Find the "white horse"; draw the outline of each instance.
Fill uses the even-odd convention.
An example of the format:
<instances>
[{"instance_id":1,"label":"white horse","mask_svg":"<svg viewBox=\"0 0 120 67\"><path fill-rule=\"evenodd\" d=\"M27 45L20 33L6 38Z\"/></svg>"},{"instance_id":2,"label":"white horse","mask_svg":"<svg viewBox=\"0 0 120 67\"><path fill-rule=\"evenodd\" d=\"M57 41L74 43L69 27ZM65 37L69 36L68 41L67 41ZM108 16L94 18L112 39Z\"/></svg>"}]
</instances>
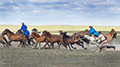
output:
<instances>
[{"instance_id":1,"label":"white horse","mask_svg":"<svg viewBox=\"0 0 120 67\"><path fill-rule=\"evenodd\" d=\"M84 39L88 39L88 40L84 40L84 42L86 42L87 45L88 43L88 47L90 45L94 47L92 48L94 48L96 52L98 46L100 50L99 52L101 52L102 48L104 51L105 49L106 48L113 48L115 51L115 46L112 46L108 39L103 42L100 44L99 45L100 41L101 40L95 41L97 40L93 37L88 35L84 35ZM87 42L85 41L87 41L89 42ZM96 45L94 46L92 45ZM104 48L104 49L103 49L103 48Z\"/></svg>"},{"instance_id":2,"label":"white horse","mask_svg":"<svg viewBox=\"0 0 120 67\"><path fill-rule=\"evenodd\" d=\"M99 45L94 37L88 35L84 35L84 36L85 37L81 38L84 43L86 43L87 46L92 46L96 51L98 46L99 48Z\"/></svg>"}]
</instances>

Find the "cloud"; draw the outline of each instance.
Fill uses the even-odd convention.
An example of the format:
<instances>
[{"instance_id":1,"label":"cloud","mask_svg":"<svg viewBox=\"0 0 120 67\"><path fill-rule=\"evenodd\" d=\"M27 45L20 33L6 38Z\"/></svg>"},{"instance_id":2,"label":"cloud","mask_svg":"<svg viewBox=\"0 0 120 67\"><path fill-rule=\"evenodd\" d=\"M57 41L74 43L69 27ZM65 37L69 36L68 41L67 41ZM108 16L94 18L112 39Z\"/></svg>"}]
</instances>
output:
<instances>
[{"instance_id":1,"label":"cloud","mask_svg":"<svg viewBox=\"0 0 120 67\"><path fill-rule=\"evenodd\" d=\"M18 20L24 19L25 20L29 20L33 21L36 20L36 22L39 21L46 22L51 20L52 23L52 21L54 22L56 21L53 21L53 20L64 21L65 24L65 20L71 20L71 21L69 22L74 22L74 21L78 22L83 21L83 22L87 22L86 18L87 19L90 19L91 21L95 19L98 19L105 20L101 18L105 18L110 19L112 17L117 18L115 17L119 17L120 13L119 14L120 10L120 3L119 5L120 1L118 0L1 0L0 3L0 17L6 18L6 20L8 16L14 17L18 18ZM71 19L78 19L77 20L72 20ZM81 19L83 20L78 20L79 19ZM49 20L46 20L47 19Z\"/></svg>"}]
</instances>

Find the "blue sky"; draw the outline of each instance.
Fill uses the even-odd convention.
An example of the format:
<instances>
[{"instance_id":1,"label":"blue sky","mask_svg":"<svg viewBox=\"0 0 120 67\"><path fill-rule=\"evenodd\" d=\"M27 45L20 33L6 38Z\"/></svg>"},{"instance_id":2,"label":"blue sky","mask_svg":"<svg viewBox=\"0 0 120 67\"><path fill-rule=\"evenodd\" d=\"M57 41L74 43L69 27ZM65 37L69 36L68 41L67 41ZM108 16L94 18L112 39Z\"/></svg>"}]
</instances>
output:
<instances>
[{"instance_id":1,"label":"blue sky","mask_svg":"<svg viewBox=\"0 0 120 67\"><path fill-rule=\"evenodd\" d=\"M120 0L0 0L0 24L11 25L21 25L22 21L23 22L27 25L111 25L120 26Z\"/></svg>"}]
</instances>

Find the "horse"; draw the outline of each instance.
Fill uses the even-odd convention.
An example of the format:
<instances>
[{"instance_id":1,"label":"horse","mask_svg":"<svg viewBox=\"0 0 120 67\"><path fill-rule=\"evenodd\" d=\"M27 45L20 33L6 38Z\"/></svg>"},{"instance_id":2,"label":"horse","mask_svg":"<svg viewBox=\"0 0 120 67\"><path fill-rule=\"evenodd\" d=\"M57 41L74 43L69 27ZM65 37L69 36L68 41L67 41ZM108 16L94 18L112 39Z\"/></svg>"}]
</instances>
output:
<instances>
[{"instance_id":1,"label":"horse","mask_svg":"<svg viewBox=\"0 0 120 67\"><path fill-rule=\"evenodd\" d=\"M80 41L80 37L77 37L73 36L74 34L71 36L66 35L66 32L60 32L59 30L61 37L65 43L66 44L67 44L71 52L71 49L69 45L72 45L70 46L74 49L77 49L72 46L73 44L77 44L77 45L82 46L82 48L86 49L84 50L88 49L83 46L83 42Z\"/></svg>"},{"instance_id":2,"label":"horse","mask_svg":"<svg viewBox=\"0 0 120 67\"><path fill-rule=\"evenodd\" d=\"M41 31L40 33L37 28L33 28L30 33L31 36L32 32L36 32L41 35ZM33 46L35 42L34 41L33 39L35 38L30 38L30 42L32 42L32 46ZM35 46L36 48L37 44L37 42Z\"/></svg>"},{"instance_id":3,"label":"horse","mask_svg":"<svg viewBox=\"0 0 120 67\"><path fill-rule=\"evenodd\" d=\"M5 34L7 35L9 40L8 43L7 47L9 47L10 43L13 41L20 41L20 45L19 43L18 48L21 44L22 42L23 44L26 45L26 41L25 37L22 36L18 34L15 34L8 29L5 29L2 33L2 35L6 35ZM26 47L24 45L24 48Z\"/></svg>"},{"instance_id":4,"label":"horse","mask_svg":"<svg viewBox=\"0 0 120 67\"><path fill-rule=\"evenodd\" d=\"M112 30L108 33L106 34L102 34L107 37L107 39L111 42L114 38L118 38L116 37L117 35L117 33L114 29L110 29Z\"/></svg>"},{"instance_id":5,"label":"horse","mask_svg":"<svg viewBox=\"0 0 120 67\"><path fill-rule=\"evenodd\" d=\"M27 38L25 34L19 29L17 29L19 30L15 33L21 35L23 38L24 36L25 43L27 40ZM29 41L28 44L30 45ZM28 46L27 43L26 45Z\"/></svg>"},{"instance_id":6,"label":"horse","mask_svg":"<svg viewBox=\"0 0 120 67\"><path fill-rule=\"evenodd\" d=\"M43 37L44 35L46 39L46 43L43 48L45 48L45 47L48 43L48 41L51 45L53 50L54 49L54 45L52 44L56 43L59 45L58 49L59 49L61 44L60 45L60 41L67 50L67 47L63 41L60 37L60 35L54 35L49 32L45 30L44 30L42 34Z\"/></svg>"},{"instance_id":7,"label":"horse","mask_svg":"<svg viewBox=\"0 0 120 67\"><path fill-rule=\"evenodd\" d=\"M0 41L3 45L5 48L5 43L7 47L7 40L4 36L0 35Z\"/></svg>"},{"instance_id":8,"label":"horse","mask_svg":"<svg viewBox=\"0 0 120 67\"><path fill-rule=\"evenodd\" d=\"M36 32L34 30L34 33L33 31L29 37L30 38L35 38L35 42L32 48L34 48L36 43L39 42L39 49L41 49L41 42L45 42L45 36L41 36ZM49 44L48 43L48 45L49 45Z\"/></svg>"},{"instance_id":9,"label":"horse","mask_svg":"<svg viewBox=\"0 0 120 67\"><path fill-rule=\"evenodd\" d=\"M80 37L80 41L87 44L87 45L91 44L93 46L94 45L98 47L99 47L97 42L96 42L95 38L91 36L88 29L83 30L85 31L81 31L73 34L72 36L77 37L75 36ZM95 48L95 47L94 46L94 48Z\"/></svg>"}]
</instances>

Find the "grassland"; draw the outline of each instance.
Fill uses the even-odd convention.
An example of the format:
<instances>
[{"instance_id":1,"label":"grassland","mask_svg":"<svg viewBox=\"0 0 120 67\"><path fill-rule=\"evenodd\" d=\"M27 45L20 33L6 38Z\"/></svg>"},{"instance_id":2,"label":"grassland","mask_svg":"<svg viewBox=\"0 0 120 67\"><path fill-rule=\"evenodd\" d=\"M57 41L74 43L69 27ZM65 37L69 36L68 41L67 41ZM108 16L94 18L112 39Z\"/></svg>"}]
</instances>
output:
<instances>
[{"instance_id":1,"label":"grassland","mask_svg":"<svg viewBox=\"0 0 120 67\"><path fill-rule=\"evenodd\" d=\"M71 51L64 49L59 49L61 50L56 49L52 50L53 49L44 49L40 50L27 48L26 49L22 48L0 48L0 67L118 67L120 66L119 62L120 64L120 52L118 51L108 51L103 53L93 52L95 51L90 51L86 50L86 51L81 49L79 50L75 50Z\"/></svg>"},{"instance_id":2,"label":"grassland","mask_svg":"<svg viewBox=\"0 0 120 67\"><path fill-rule=\"evenodd\" d=\"M69 33L73 34L71 33L82 31L86 29L89 29L89 26L78 26L64 25L48 25L40 26L36 26L28 25L28 29L30 32L33 28L37 28L39 30L37 31L42 31L46 30L50 31L55 34L59 34L58 33L59 30L68 31L68 33ZM107 31L107 32L111 30L113 27L115 30L116 31L120 31L120 26L94 26L94 28L98 31ZM0 25L0 31L1 33L4 29L8 28L6 29L10 29L10 30L15 32L19 29L20 29L21 26L19 25Z\"/></svg>"},{"instance_id":3,"label":"grassland","mask_svg":"<svg viewBox=\"0 0 120 67\"><path fill-rule=\"evenodd\" d=\"M3 48L3 47L0 42L0 67L120 67L120 52L119 50L111 51L105 51L101 53L97 52L96 52L92 50L77 49L75 50L69 51L69 49L65 49L62 45L58 51L57 47L54 48L56 49L44 49L38 50L38 46L37 49L32 49L31 46L26 47L25 49L20 47L18 48L13 48L19 44L18 42L13 42L10 44L14 45L8 48ZM88 26L53 26L49 25L51 26L28 26L29 31L30 30L34 28L36 28L40 31L46 30L50 31L57 31L59 30L70 31L74 32L74 30L78 31L82 31L83 30L88 29ZM120 28L120 27L116 26L94 26L95 29L99 31L105 31L106 33L112 29L113 27L119 34ZM16 31L20 28L20 26L8 25L0 25L0 32L7 28L15 32ZM113 43L117 43L119 46L120 42L120 36L118 36L118 38L113 40ZM44 44L45 43L42 43L42 47ZM80 48L80 46L76 47L79 48ZM58 32L54 32L56 33ZM54 45L56 46L58 45ZM119 47L118 45L117 47Z\"/></svg>"}]
</instances>

